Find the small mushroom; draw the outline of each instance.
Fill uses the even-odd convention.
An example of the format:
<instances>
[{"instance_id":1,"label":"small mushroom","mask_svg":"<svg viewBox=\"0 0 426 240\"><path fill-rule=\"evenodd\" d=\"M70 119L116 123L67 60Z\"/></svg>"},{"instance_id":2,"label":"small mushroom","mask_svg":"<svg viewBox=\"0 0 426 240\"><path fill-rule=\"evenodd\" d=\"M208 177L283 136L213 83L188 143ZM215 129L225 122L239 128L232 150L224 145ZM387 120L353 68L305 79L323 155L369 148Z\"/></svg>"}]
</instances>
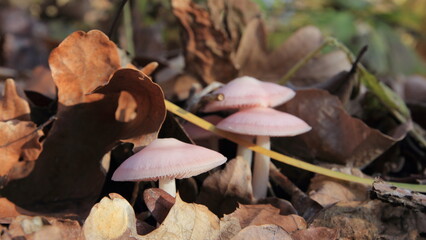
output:
<instances>
[{"instance_id":1,"label":"small mushroom","mask_svg":"<svg viewBox=\"0 0 426 240\"><path fill-rule=\"evenodd\" d=\"M166 138L155 140L143 149L136 153L126 160L117 168L112 177L113 181L154 181L159 180L159 187L174 197L176 194L175 179L189 178L207 171L224 163L227 159L223 155L215 151L202 147L185 143L173 138Z\"/></svg>"},{"instance_id":2,"label":"small mushroom","mask_svg":"<svg viewBox=\"0 0 426 240\"><path fill-rule=\"evenodd\" d=\"M285 136L293 136L304 133L310 130L312 128L302 120L290 114L275 110L275 109L263 107L257 107L255 108L248 108L235 113L218 123L217 127L227 131L242 134L256 136L256 144L267 149L270 149L270 136L282 137ZM270 158L257 152L255 155L253 175L253 194L256 199L266 198L268 178L269 180L269 170Z\"/></svg>"},{"instance_id":3,"label":"small mushroom","mask_svg":"<svg viewBox=\"0 0 426 240\"><path fill-rule=\"evenodd\" d=\"M224 99L220 101L215 101L211 102L204 107L204 112L212 112L224 110L239 109L262 106L263 107L274 107L283 104L295 96L295 92L290 88L274 83L261 81L249 76L244 76L235 79L212 93L215 94L223 94Z\"/></svg>"},{"instance_id":4,"label":"small mushroom","mask_svg":"<svg viewBox=\"0 0 426 240\"><path fill-rule=\"evenodd\" d=\"M274 107L283 104L295 96L295 92L291 89L275 83L261 81L249 76L244 76L235 79L212 93L217 94L222 94L225 98L220 101L215 101L211 102L204 107L204 112L211 112L225 110L229 110L242 109L254 107ZM251 164L251 158L252 152L242 145L238 145L237 152L237 156L240 156L247 161L250 166Z\"/></svg>"}]
</instances>

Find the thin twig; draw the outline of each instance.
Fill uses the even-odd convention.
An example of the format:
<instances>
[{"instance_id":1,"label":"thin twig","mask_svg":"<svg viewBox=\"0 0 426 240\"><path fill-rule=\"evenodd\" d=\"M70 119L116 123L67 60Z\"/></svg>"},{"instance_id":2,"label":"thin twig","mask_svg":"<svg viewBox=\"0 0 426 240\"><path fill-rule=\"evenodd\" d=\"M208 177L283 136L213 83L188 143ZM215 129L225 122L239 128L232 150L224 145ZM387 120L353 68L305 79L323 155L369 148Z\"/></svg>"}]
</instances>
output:
<instances>
[{"instance_id":1,"label":"thin twig","mask_svg":"<svg viewBox=\"0 0 426 240\"><path fill-rule=\"evenodd\" d=\"M0 148L7 147L21 140L31 136L37 132L37 131L41 130L52 122L58 118L55 115L51 117L48 120L31 132L26 135L25 135L7 143L3 145L0 145Z\"/></svg>"},{"instance_id":2,"label":"thin twig","mask_svg":"<svg viewBox=\"0 0 426 240\"><path fill-rule=\"evenodd\" d=\"M122 0L116 13L115 17L108 33L108 37L111 39L114 32L115 32L118 25L119 20L124 7L128 0Z\"/></svg>"}]
</instances>

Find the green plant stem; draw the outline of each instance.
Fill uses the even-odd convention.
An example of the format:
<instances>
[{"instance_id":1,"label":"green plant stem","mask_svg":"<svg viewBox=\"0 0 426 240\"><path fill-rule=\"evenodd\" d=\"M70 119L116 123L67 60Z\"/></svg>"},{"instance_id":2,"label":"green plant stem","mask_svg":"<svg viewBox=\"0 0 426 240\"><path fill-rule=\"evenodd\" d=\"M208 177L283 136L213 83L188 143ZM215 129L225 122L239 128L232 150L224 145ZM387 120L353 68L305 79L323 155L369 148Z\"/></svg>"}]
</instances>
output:
<instances>
[{"instance_id":1,"label":"green plant stem","mask_svg":"<svg viewBox=\"0 0 426 240\"><path fill-rule=\"evenodd\" d=\"M362 75L361 80L364 85L382 102L396 119L401 123L405 123L411 119L410 111L403 100L394 92L387 86L381 82L365 68L362 64L358 64L358 69L361 75ZM329 44L336 47L346 53L347 56L350 61L354 61L354 56L350 50L336 39L330 38ZM418 131L415 127L414 127L409 130L409 133L424 147L426 147L426 139Z\"/></svg>"},{"instance_id":2,"label":"green plant stem","mask_svg":"<svg viewBox=\"0 0 426 240\"><path fill-rule=\"evenodd\" d=\"M123 11L124 13L123 19L125 35L126 37L126 43L127 49L126 49L130 56L129 56L132 60L135 55L135 50L133 38L133 32L132 19L130 2L128 2L124 7Z\"/></svg>"}]
</instances>

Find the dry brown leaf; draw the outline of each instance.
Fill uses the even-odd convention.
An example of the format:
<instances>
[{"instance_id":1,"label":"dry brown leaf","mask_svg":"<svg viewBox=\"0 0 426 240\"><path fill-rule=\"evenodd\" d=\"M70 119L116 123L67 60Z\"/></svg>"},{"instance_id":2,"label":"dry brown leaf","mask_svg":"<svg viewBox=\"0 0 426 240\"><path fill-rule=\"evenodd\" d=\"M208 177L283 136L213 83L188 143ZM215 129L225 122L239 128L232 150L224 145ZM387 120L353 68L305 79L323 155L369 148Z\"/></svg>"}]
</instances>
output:
<instances>
[{"instance_id":1,"label":"dry brown leaf","mask_svg":"<svg viewBox=\"0 0 426 240\"><path fill-rule=\"evenodd\" d=\"M368 199L367 193L369 186L357 183L352 183L350 182L337 180L332 178L317 174L311 179L311 183L308 192L310 197L314 200L319 203L324 207L326 207L338 202L343 201L363 201ZM366 177L360 170L353 168L344 167L346 168L339 167L341 168L333 168L333 170L360 177Z\"/></svg>"},{"instance_id":2,"label":"dry brown leaf","mask_svg":"<svg viewBox=\"0 0 426 240\"><path fill-rule=\"evenodd\" d=\"M303 152L305 159L314 158L323 161L344 164L348 166L360 167L365 166L370 163L395 143L403 138L409 129L409 124L399 125L389 136L377 130L369 127L359 119L350 116L345 110L340 100L336 97L323 90L313 89L298 90L295 97L287 103L278 107L277 109L294 115L306 121L312 128L310 132L291 138L278 138L272 140L275 148L282 152L298 155Z\"/></svg>"},{"instance_id":3,"label":"dry brown leaf","mask_svg":"<svg viewBox=\"0 0 426 240\"><path fill-rule=\"evenodd\" d=\"M200 80L208 84L215 81L222 82L227 82L233 79L237 75L237 71L229 58L232 51L230 43L224 32L215 28L210 16L209 12L194 3L190 0L171 0L173 10L173 14L178 18L185 32L183 38L185 49L185 61L186 63L185 70L195 76Z\"/></svg>"},{"instance_id":4,"label":"dry brown leaf","mask_svg":"<svg viewBox=\"0 0 426 240\"><path fill-rule=\"evenodd\" d=\"M339 239L339 235L337 230L335 229L328 228L322 227L314 227L306 229L295 231L291 235L294 240L332 240Z\"/></svg>"},{"instance_id":5,"label":"dry brown leaf","mask_svg":"<svg viewBox=\"0 0 426 240\"><path fill-rule=\"evenodd\" d=\"M323 40L320 30L312 26L305 27L300 29L292 35L278 48L271 52L267 49L266 42L266 32L263 21L260 19L253 19L247 26L240 42L234 61L235 66L239 69L239 75L242 76L246 75L255 77L262 80L269 81L277 81L294 65L312 51L319 47Z\"/></svg>"},{"instance_id":6,"label":"dry brown leaf","mask_svg":"<svg viewBox=\"0 0 426 240\"><path fill-rule=\"evenodd\" d=\"M249 226L245 228L230 240L293 240L293 239L290 234L280 227L276 225L270 224L264 224L266 225L253 226Z\"/></svg>"},{"instance_id":7,"label":"dry brown leaf","mask_svg":"<svg viewBox=\"0 0 426 240\"><path fill-rule=\"evenodd\" d=\"M243 229L248 226L252 225L256 225L258 226L266 224L273 224L277 225L281 227L286 231L290 233L307 227L306 223L303 218L297 215L290 215L284 216L279 214L280 210L270 205L242 205L240 204L238 209L232 213L224 217L225 219L236 218L238 219L241 227Z\"/></svg>"},{"instance_id":8,"label":"dry brown leaf","mask_svg":"<svg viewBox=\"0 0 426 240\"><path fill-rule=\"evenodd\" d=\"M239 203L251 203L253 200L253 196L251 182L251 171L247 161L246 161L240 157L238 157L228 162L224 170L218 171L206 178L201 189L200 194L197 199L197 202L207 206L211 211L220 216L233 212L237 207Z\"/></svg>"},{"instance_id":9,"label":"dry brown leaf","mask_svg":"<svg viewBox=\"0 0 426 240\"><path fill-rule=\"evenodd\" d=\"M4 89L3 96L0 100L0 121L6 121L14 119L28 121L30 120L30 108L28 102L19 96L17 92L14 80L8 78L5 83Z\"/></svg>"},{"instance_id":10,"label":"dry brown leaf","mask_svg":"<svg viewBox=\"0 0 426 240\"><path fill-rule=\"evenodd\" d=\"M88 217L85 221L83 228L83 232L86 240L108 240L112 239L121 240L140 239L136 231L136 217L133 209L127 201L119 195L112 193L109 197L105 197L98 203L93 206Z\"/></svg>"},{"instance_id":11,"label":"dry brown leaf","mask_svg":"<svg viewBox=\"0 0 426 240\"><path fill-rule=\"evenodd\" d=\"M183 240L206 240L210 239L212 240L219 239L220 229L219 219L203 205L195 204L189 204L182 201L178 194L175 203L166 218L160 226L160 227L149 234L145 235L143 239Z\"/></svg>"},{"instance_id":12,"label":"dry brown leaf","mask_svg":"<svg viewBox=\"0 0 426 240\"><path fill-rule=\"evenodd\" d=\"M6 122L0 122L0 188L4 187L8 181L15 179L22 178L28 175L34 167L35 161L38 157L42 149L41 143L39 142L39 138L43 135L42 131L37 129L36 125L32 122L15 120L11 120Z\"/></svg>"},{"instance_id":13,"label":"dry brown leaf","mask_svg":"<svg viewBox=\"0 0 426 240\"><path fill-rule=\"evenodd\" d=\"M158 188L150 188L146 190L145 190L143 194L144 201L148 209L152 214L155 219L156 219L158 223L162 223L173 206L175 202L175 198L163 190Z\"/></svg>"},{"instance_id":14,"label":"dry brown leaf","mask_svg":"<svg viewBox=\"0 0 426 240\"><path fill-rule=\"evenodd\" d=\"M58 102L64 106L71 106L77 104L101 100L101 95L86 95L100 86L107 84L110 77L120 66L120 62L117 48L113 42L109 40L107 36L100 31L96 30L92 30L87 33L80 31L75 32L70 35L56 48L51 53L49 59L49 63L54 81L58 89Z\"/></svg>"},{"instance_id":15,"label":"dry brown leaf","mask_svg":"<svg viewBox=\"0 0 426 240\"><path fill-rule=\"evenodd\" d=\"M235 50L237 49L239 42L246 25L254 18L260 17L261 13L259 7L255 2L248 0L209 0L208 3L209 11L211 15L211 19L216 29L219 29L223 32L227 33L232 45L232 49Z\"/></svg>"},{"instance_id":16,"label":"dry brown leaf","mask_svg":"<svg viewBox=\"0 0 426 240\"><path fill-rule=\"evenodd\" d=\"M50 58L52 73L58 88L59 100L57 119L51 129L44 143L44 149L41 154L34 169L27 178L11 182L1 193L16 204L30 210L44 212L59 211L63 210L76 212L88 210L98 198L105 179L105 173L99 166L101 160L120 140L131 142L138 146L146 145L156 137L165 116L165 108L162 90L145 75L137 70L123 69L113 72L119 66L117 50L115 46L105 35L98 31L92 31L86 34L82 32L71 34L52 54ZM124 123L116 120L115 115L118 105L119 96L122 91L129 93L137 104L135 118ZM98 87L95 93L89 94L93 89Z\"/></svg>"}]
</instances>

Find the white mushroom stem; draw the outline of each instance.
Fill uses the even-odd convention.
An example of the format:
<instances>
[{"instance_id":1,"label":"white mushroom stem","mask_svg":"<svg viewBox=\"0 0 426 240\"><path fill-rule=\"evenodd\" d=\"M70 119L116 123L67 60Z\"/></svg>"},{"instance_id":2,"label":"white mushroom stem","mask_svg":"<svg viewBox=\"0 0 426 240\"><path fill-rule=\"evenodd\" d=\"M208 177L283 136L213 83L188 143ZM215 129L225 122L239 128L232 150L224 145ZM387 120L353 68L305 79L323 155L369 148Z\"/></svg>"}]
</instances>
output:
<instances>
[{"instance_id":1,"label":"white mushroom stem","mask_svg":"<svg viewBox=\"0 0 426 240\"><path fill-rule=\"evenodd\" d=\"M241 145L238 145L237 150L237 156L241 156L246 162L247 160L248 166L252 167L251 166L252 162L252 150L249 149Z\"/></svg>"},{"instance_id":2,"label":"white mushroom stem","mask_svg":"<svg viewBox=\"0 0 426 240\"><path fill-rule=\"evenodd\" d=\"M269 174L270 158L262 154L255 152L254 163L253 178L252 180L253 192L255 199L261 199L266 197L268 181L269 181ZM257 136L256 141L257 145L270 150L270 136Z\"/></svg>"},{"instance_id":3,"label":"white mushroom stem","mask_svg":"<svg viewBox=\"0 0 426 240\"><path fill-rule=\"evenodd\" d=\"M165 178L160 178L159 181L159 188L165 191L171 195L173 197L177 196L176 195L176 188L175 179Z\"/></svg>"}]
</instances>

